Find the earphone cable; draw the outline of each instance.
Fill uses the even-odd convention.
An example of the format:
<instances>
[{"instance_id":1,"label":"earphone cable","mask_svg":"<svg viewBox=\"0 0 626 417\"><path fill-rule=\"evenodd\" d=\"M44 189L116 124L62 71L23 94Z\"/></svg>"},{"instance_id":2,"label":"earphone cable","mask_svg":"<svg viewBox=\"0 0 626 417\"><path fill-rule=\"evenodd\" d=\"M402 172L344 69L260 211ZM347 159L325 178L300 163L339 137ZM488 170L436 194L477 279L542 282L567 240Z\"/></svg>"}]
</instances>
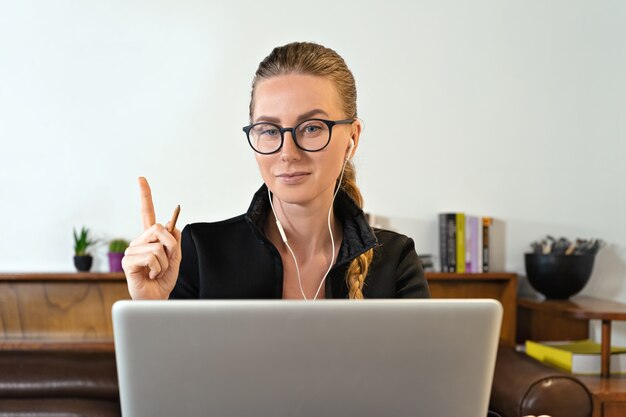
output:
<instances>
[{"instance_id":1,"label":"earphone cable","mask_svg":"<svg viewBox=\"0 0 626 417\"><path fill-rule=\"evenodd\" d=\"M335 200L341 186L341 182L343 178L346 166L349 160L348 156L344 162L339 180L330 205L327 218L327 223L331 241L332 252L331 253L331 260L328 268L322 279L312 300L316 300L323 285L329 273L333 266L335 259L335 244L331 224L331 215ZM287 237L275 211L272 200L272 195L270 190L268 187L268 195L271 209L275 217L276 224L282 239L292 256L296 269L299 287L304 300L308 300L303 289L299 266L295 254L289 244Z\"/></svg>"},{"instance_id":2,"label":"earphone cable","mask_svg":"<svg viewBox=\"0 0 626 417\"><path fill-rule=\"evenodd\" d=\"M331 220L330 222L332 210L334 205L334 201L339 191L344 174L347 163L350 158L346 158L342 170L335 193L334 193L328 213L328 227L331 239L332 250L331 255L331 261L329 265L328 269L325 274L321 281L317 291L314 296L313 300L316 300L323 285L331 269L334 264L335 256L335 249L334 236L332 231Z\"/></svg>"}]
</instances>

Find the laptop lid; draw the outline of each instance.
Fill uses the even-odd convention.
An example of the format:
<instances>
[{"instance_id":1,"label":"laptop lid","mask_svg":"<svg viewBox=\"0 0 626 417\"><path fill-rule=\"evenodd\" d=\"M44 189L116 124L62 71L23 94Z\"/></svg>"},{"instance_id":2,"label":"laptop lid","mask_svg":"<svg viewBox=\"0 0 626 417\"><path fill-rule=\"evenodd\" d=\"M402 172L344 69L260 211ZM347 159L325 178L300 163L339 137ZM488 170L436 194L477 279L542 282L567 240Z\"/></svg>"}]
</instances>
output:
<instances>
[{"instance_id":1,"label":"laptop lid","mask_svg":"<svg viewBox=\"0 0 626 417\"><path fill-rule=\"evenodd\" d=\"M484 417L487 412L502 313L502 306L496 300L324 300L313 302L277 300L273 301L119 301L113 307L114 334L122 412L123 417L192 416L235 417L325 416L394 417L420 416L437 417Z\"/></svg>"}]
</instances>

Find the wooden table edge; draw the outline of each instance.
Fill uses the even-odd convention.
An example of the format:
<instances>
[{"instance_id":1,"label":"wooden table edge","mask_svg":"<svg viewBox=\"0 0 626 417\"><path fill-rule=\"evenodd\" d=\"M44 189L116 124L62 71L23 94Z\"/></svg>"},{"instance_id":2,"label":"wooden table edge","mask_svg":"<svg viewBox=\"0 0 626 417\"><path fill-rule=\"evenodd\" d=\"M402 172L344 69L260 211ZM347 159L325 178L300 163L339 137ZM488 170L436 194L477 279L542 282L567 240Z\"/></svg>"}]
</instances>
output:
<instances>
[{"instance_id":1,"label":"wooden table edge","mask_svg":"<svg viewBox=\"0 0 626 417\"><path fill-rule=\"evenodd\" d=\"M49 339L45 340L29 339L0 339L0 351L66 351L89 352L114 352L114 343L112 339L91 341L71 340L55 340Z\"/></svg>"},{"instance_id":2,"label":"wooden table edge","mask_svg":"<svg viewBox=\"0 0 626 417\"><path fill-rule=\"evenodd\" d=\"M524 297L518 297L517 302L518 308L522 308L554 314L563 315L574 319L585 320L626 320L626 304L614 301L601 299L588 296L580 296L565 300L546 300ZM582 304L587 303L596 303L600 306L604 305L604 308L600 307L585 311L585 306L576 304L577 300Z\"/></svg>"},{"instance_id":3,"label":"wooden table edge","mask_svg":"<svg viewBox=\"0 0 626 417\"><path fill-rule=\"evenodd\" d=\"M431 272L426 272L424 277L428 280L470 280L474 279L481 280L493 280L502 281L517 280L517 274L513 273L500 273L496 272L480 273L453 273Z\"/></svg>"}]
</instances>

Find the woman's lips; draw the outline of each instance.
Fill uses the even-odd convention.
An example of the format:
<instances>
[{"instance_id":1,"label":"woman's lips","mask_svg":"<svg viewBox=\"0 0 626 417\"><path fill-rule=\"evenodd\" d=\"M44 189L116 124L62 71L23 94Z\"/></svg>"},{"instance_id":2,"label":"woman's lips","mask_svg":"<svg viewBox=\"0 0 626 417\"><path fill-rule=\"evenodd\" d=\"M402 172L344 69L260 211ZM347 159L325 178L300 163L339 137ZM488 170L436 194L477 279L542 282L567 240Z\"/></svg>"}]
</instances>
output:
<instances>
[{"instance_id":1,"label":"woman's lips","mask_svg":"<svg viewBox=\"0 0 626 417\"><path fill-rule=\"evenodd\" d=\"M277 178L282 182L288 184L295 184L304 181L309 174L308 172L295 172L291 173L285 173L277 175Z\"/></svg>"}]
</instances>

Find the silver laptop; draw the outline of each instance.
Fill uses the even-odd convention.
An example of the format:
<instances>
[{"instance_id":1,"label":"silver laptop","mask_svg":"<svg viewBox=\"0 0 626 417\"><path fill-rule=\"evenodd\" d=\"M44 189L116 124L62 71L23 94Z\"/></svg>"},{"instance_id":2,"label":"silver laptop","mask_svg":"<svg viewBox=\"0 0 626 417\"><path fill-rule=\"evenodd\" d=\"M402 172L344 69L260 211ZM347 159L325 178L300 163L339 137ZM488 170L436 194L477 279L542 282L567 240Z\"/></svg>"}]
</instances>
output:
<instances>
[{"instance_id":1,"label":"silver laptop","mask_svg":"<svg viewBox=\"0 0 626 417\"><path fill-rule=\"evenodd\" d=\"M113 320L122 417L195 416L226 417L358 417L486 417L503 308L496 300L324 300L312 302L294 301L120 301L113 306Z\"/></svg>"}]
</instances>

